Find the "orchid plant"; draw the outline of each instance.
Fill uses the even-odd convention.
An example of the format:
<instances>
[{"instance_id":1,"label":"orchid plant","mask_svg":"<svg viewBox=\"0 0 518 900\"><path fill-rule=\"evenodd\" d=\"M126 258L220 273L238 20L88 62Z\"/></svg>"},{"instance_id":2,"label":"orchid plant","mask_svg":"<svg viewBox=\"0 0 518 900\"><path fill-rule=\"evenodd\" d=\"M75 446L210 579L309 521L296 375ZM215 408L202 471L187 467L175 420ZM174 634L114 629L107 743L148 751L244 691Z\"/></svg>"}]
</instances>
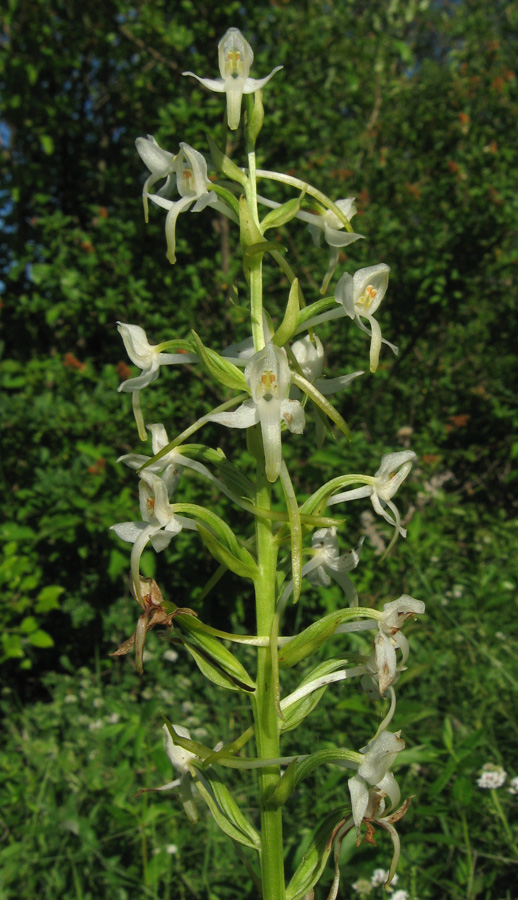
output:
<instances>
[{"instance_id":1,"label":"orchid plant","mask_svg":"<svg viewBox=\"0 0 518 900\"><path fill-rule=\"evenodd\" d=\"M116 536L132 545L130 575L133 594L141 610L135 632L114 654L135 653L137 671L142 672L145 636L152 627L165 629L166 638L187 650L208 681L250 703L253 725L240 735L225 735L214 749L192 739L187 728L164 717L164 749L178 777L153 791L173 790L191 822L205 809L234 844L264 900L309 900L333 850L335 872L328 900L337 898L340 878L339 848L347 832L372 844L376 827L386 830L393 841L393 854L386 885L392 880L400 853L395 824L407 810L391 768L405 744L400 732L389 730L396 708L395 685L408 660L409 643L401 631L406 621L424 613L424 603L407 595L386 602L382 611L360 603L352 574L361 561L363 536L345 534L343 520L333 516L335 505L368 500L393 532L391 544L406 534L394 497L417 459L412 451L386 453L374 474L340 473L299 498L283 454L283 439L294 443L305 428L307 413L316 420L316 442L321 445L330 424L349 436L349 428L330 396L347 388L364 370L326 377L324 347L314 328L329 320L347 318L370 337L369 369L375 373L383 344L396 348L382 337L377 315L388 287L389 269L384 263L340 275L333 293L327 293L344 248L360 238L349 222L356 211L353 198L332 200L312 185L290 175L256 168L255 146L264 118L261 90L281 67L261 79L250 78L253 50L238 29L230 28L219 44L220 79L203 78L186 71L210 90L226 94L228 129L243 132L247 164L240 166L212 141L209 160L183 142L176 153L161 148L152 136L137 138L136 147L149 172L142 191L146 221L150 207L167 210L165 225L168 261L176 262L176 223L181 211L202 212L209 205L238 226L250 311L250 335L227 348L211 348L195 331L152 344L142 326L122 323L118 326L130 359L142 372L120 384L120 391L131 393L140 440L152 439L150 454L128 453L119 460L138 474L141 520L113 525ZM227 569L245 580L255 598L256 625L254 634L232 634L202 620L188 604L180 608L163 595L158 583L141 575L141 556L146 547L165 552L180 531L189 531L214 559L215 571L205 591L213 590ZM311 754L282 755L283 734L302 724L330 686L350 680L389 707L365 747L316 748ZM140 395L158 378L161 366L203 367L222 395L220 403L171 440L162 423L146 423ZM304 858L288 878L284 870L283 811L299 783L319 767L336 766L349 770L337 803L316 826ZM332 248L320 296L308 303L297 276L266 232L300 220L307 224L314 242ZM297 634L284 634L283 621L287 605L298 601L302 590L326 589L334 580L344 594L344 606L322 616ZM186 469L250 518L250 532L242 534L209 507L182 500L182 482ZM225 457L221 450L188 440L208 423L244 431L254 464L251 474ZM236 774L253 768L258 775L257 821L244 812L221 776L229 768ZM279 267L287 286L286 306L275 327L275 311L263 294L263 265L267 260ZM364 654L327 655L331 638L340 645L360 632L372 642ZM295 195L281 203L259 195L258 181L285 184ZM284 672L299 669L298 686L286 693ZM255 667L240 659L240 645L255 649Z\"/></svg>"}]
</instances>

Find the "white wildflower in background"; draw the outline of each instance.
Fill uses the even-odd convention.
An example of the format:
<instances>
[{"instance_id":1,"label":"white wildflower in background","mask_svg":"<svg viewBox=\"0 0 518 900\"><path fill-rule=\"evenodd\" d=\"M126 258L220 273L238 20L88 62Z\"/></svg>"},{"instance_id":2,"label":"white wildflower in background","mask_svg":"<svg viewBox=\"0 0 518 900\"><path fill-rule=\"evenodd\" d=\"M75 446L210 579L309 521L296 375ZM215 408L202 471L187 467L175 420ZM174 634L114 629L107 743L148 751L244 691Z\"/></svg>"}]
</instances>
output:
<instances>
[{"instance_id":1,"label":"white wildflower in background","mask_svg":"<svg viewBox=\"0 0 518 900\"><path fill-rule=\"evenodd\" d=\"M518 793L518 776L517 778L516 776L511 779L510 784L507 790L510 794L517 795Z\"/></svg>"},{"instance_id":2,"label":"white wildflower in background","mask_svg":"<svg viewBox=\"0 0 518 900\"><path fill-rule=\"evenodd\" d=\"M409 900L409 896L408 892L402 889L400 889L393 893L392 896L391 900Z\"/></svg>"},{"instance_id":3,"label":"white wildflower in background","mask_svg":"<svg viewBox=\"0 0 518 900\"><path fill-rule=\"evenodd\" d=\"M504 771L503 767L495 765L491 763L486 763L482 768L481 773L477 781L478 787L482 789L497 789L503 786L507 777L507 773Z\"/></svg>"},{"instance_id":4,"label":"white wildflower in background","mask_svg":"<svg viewBox=\"0 0 518 900\"><path fill-rule=\"evenodd\" d=\"M371 885L375 887L384 885L388 877L388 871L381 868L376 868L371 877ZM392 884L396 884L399 876L395 875L392 880Z\"/></svg>"},{"instance_id":5,"label":"white wildflower in background","mask_svg":"<svg viewBox=\"0 0 518 900\"><path fill-rule=\"evenodd\" d=\"M104 724L103 720L99 718L99 720L92 721L88 726L88 730L92 732L97 731L103 728Z\"/></svg>"},{"instance_id":6,"label":"white wildflower in background","mask_svg":"<svg viewBox=\"0 0 518 900\"><path fill-rule=\"evenodd\" d=\"M165 849L166 851L169 855L174 855L178 853L178 849L177 845L173 844L168 844Z\"/></svg>"},{"instance_id":7,"label":"white wildflower in background","mask_svg":"<svg viewBox=\"0 0 518 900\"><path fill-rule=\"evenodd\" d=\"M372 887L371 884L366 878L361 878L351 885L352 889L363 896L369 895L372 891Z\"/></svg>"},{"instance_id":8,"label":"white wildflower in background","mask_svg":"<svg viewBox=\"0 0 518 900\"><path fill-rule=\"evenodd\" d=\"M162 654L162 658L165 660L173 663L177 661L178 657L178 653L175 650L169 649Z\"/></svg>"}]
</instances>

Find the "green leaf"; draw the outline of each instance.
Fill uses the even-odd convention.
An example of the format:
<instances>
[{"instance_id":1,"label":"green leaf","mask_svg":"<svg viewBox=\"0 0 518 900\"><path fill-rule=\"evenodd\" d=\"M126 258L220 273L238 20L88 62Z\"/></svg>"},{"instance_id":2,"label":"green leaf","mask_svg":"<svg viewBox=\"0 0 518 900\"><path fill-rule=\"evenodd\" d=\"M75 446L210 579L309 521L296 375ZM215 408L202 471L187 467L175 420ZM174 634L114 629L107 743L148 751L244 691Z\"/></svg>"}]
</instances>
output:
<instances>
[{"instance_id":1,"label":"green leaf","mask_svg":"<svg viewBox=\"0 0 518 900\"><path fill-rule=\"evenodd\" d=\"M283 320L272 339L274 344L280 347L284 346L294 333L297 327L301 296L298 279L296 277L291 284L288 301Z\"/></svg>"},{"instance_id":2,"label":"green leaf","mask_svg":"<svg viewBox=\"0 0 518 900\"><path fill-rule=\"evenodd\" d=\"M48 156L52 155L54 151L54 141L50 135L40 135L40 142L43 152Z\"/></svg>"},{"instance_id":3,"label":"green leaf","mask_svg":"<svg viewBox=\"0 0 518 900\"><path fill-rule=\"evenodd\" d=\"M24 618L20 624L19 629L22 634L30 634L31 632L35 632L38 627L38 622L33 616L29 616Z\"/></svg>"},{"instance_id":4,"label":"green leaf","mask_svg":"<svg viewBox=\"0 0 518 900\"><path fill-rule=\"evenodd\" d=\"M197 350L209 373L214 380L223 385L232 389L240 391L249 390L244 376L242 371L236 367L233 363L221 356L216 352L204 346L201 340L195 331L192 331Z\"/></svg>"},{"instance_id":5,"label":"green leaf","mask_svg":"<svg viewBox=\"0 0 518 900\"><path fill-rule=\"evenodd\" d=\"M175 629L180 631L180 637L187 650L191 653L200 669L207 678L220 686L230 690L237 690L251 693L255 692L255 684L244 667L234 655L223 645L221 641L199 629L195 623L195 619L191 615L179 614L174 621Z\"/></svg>"},{"instance_id":6,"label":"green leaf","mask_svg":"<svg viewBox=\"0 0 518 900\"><path fill-rule=\"evenodd\" d=\"M28 635L27 639L30 644L36 647L41 648L49 648L54 646L54 642L52 638L49 634L42 630L37 630Z\"/></svg>"},{"instance_id":7,"label":"green leaf","mask_svg":"<svg viewBox=\"0 0 518 900\"><path fill-rule=\"evenodd\" d=\"M259 834L244 815L229 791L219 778L216 773L210 773L206 770L203 774L196 772L194 779L197 789L207 804L214 818L221 830L235 841L259 852L261 847L261 840Z\"/></svg>"},{"instance_id":8,"label":"green leaf","mask_svg":"<svg viewBox=\"0 0 518 900\"><path fill-rule=\"evenodd\" d=\"M258 577L259 571L250 554L247 554L251 562L245 561L244 552L236 555L223 544L210 532L202 525L198 523L197 526L198 531L205 545L211 554L219 563L224 565L233 572L242 577L254 580Z\"/></svg>"},{"instance_id":9,"label":"green leaf","mask_svg":"<svg viewBox=\"0 0 518 900\"><path fill-rule=\"evenodd\" d=\"M275 227L280 227L293 219L300 210L301 202L304 196L305 192L304 190L298 198L294 198L282 204L278 207L270 211L261 221L261 227L264 233L268 228Z\"/></svg>"},{"instance_id":10,"label":"green leaf","mask_svg":"<svg viewBox=\"0 0 518 900\"><path fill-rule=\"evenodd\" d=\"M349 809L341 807L330 812L317 829L298 867L286 889L286 900L301 900L314 886L318 881L324 869L333 846L334 839L349 814Z\"/></svg>"},{"instance_id":11,"label":"green leaf","mask_svg":"<svg viewBox=\"0 0 518 900\"><path fill-rule=\"evenodd\" d=\"M238 182L241 186L246 187L248 180L246 173L241 170L229 157L220 150L210 135L207 138L211 154L215 167L226 176L232 180Z\"/></svg>"},{"instance_id":12,"label":"green leaf","mask_svg":"<svg viewBox=\"0 0 518 900\"><path fill-rule=\"evenodd\" d=\"M376 618L374 611L368 608L357 607L340 609L323 617L311 625L279 649L279 667L288 668L293 666L303 659L311 655L319 649L326 640L332 636L339 625L350 619L365 617L370 618Z\"/></svg>"},{"instance_id":13,"label":"green leaf","mask_svg":"<svg viewBox=\"0 0 518 900\"><path fill-rule=\"evenodd\" d=\"M60 609L60 604L58 599L64 591L64 587L57 585L50 585L45 587L39 592L35 607L35 613L45 613L53 609Z\"/></svg>"}]
</instances>

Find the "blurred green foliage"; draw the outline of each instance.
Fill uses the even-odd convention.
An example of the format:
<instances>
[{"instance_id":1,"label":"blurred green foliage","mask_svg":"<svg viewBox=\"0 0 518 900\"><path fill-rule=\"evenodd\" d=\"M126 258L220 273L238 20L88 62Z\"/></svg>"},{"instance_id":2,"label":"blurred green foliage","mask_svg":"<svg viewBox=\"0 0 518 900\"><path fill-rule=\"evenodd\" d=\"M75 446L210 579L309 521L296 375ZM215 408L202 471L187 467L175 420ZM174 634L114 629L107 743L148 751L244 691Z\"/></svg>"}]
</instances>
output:
<instances>
[{"instance_id":1,"label":"blurred green foliage","mask_svg":"<svg viewBox=\"0 0 518 900\"><path fill-rule=\"evenodd\" d=\"M256 4L109 0L93 7L67 0L8 0L0 42L0 198L2 491L0 649L7 723L1 763L5 775L0 897L233 897L232 860L210 822L201 825L193 845L173 798L131 800L134 788L170 778L158 741L159 706L181 718L184 692L205 698L201 684L181 663L177 677L153 664L140 686L129 666L107 656L133 629L135 615L126 585L128 554L107 528L135 516L136 483L115 461L138 444L128 398L115 391L129 371L115 322L140 323L153 341L187 334L194 319L201 338L219 348L241 337L243 286L233 253L237 240L216 215L182 216L178 226L178 265L166 262L162 216L144 225L140 196L143 173L133 140L148 133L173 152L182 139L206 154L208 131L221 141L222 101L180 73L216 74L216 43L229 25L240 27L255 49L254 75L285 65L264 91L266 118L260 140L259 165L300 175L335 197L357 196L356 229L367 236L340 259L340 272L383 261L392 266L391 288L380 312L384 336L401 346L397 360L385 349L379 371L351 387L341 409L354 431L352 444L330 439L315 453L311 420L304 436L284 442L301 493L313 490L327 469L375 472L381 453L412 445L421 462L402 498L410 536L379 566L374 545L366 545L356 582L364 603L381 603L406 591L427 601L427 618L412 634L412 664L399 692L397 725L409 742L407 792L418 795L401 831L418 836L406 843L400 885L424 898L507 897L513 868L489 799L474 786L477 770L488 759L512 769L515 758L517 534L515 360L518 103L516 6L502 0L354 2L262 0ZM163 420L171 436L224 397L195 366L191 372L164 372L145 396L148 421ZM182 534L166 554L143 556L145 574L157 574L166 595L180 604L192 604L214 569L207 554ZM355 691L314 717L307 745L330 739L358 744L369 736L364 696ZM308 299L316 299L327 252L314 247L303 224L279 234ZM238 580L228 575L219 590L198 605L200 614L221 627L251 623L249 603ZM361 333L329 326L322 331L330 375L365 365L368 343ZM304 840L343 775L331 769L325 783L300 791ZM287 282L272 266L267 274L268 310L279 321L288 296ZM291 622L298 628L322 605L333 608L334 590L318 595L307 588ZM205 727L205 701L228 722L234 714L211 692L195 712ZM236 460L233 437L217 428L208 433ZM374 866L372 848L362 848L359 859L367 877ZM187 477L188 497L207 501L207 491ZM361 525L359 512L348 510L351 543ZM344 883L358 877L344 847ZM287 846L290 860L301 858L304 843ZM20 886L18 872L29 860L32 875ZM347 710L353 711L359 733L347 730ZM226 507L214 491L208 500L221 514ZM167 698L150 686L156 674ZM243 148L233 136L235 160ZM236 306L227 300L235 283Z\"/></svg>"}]
</instances>

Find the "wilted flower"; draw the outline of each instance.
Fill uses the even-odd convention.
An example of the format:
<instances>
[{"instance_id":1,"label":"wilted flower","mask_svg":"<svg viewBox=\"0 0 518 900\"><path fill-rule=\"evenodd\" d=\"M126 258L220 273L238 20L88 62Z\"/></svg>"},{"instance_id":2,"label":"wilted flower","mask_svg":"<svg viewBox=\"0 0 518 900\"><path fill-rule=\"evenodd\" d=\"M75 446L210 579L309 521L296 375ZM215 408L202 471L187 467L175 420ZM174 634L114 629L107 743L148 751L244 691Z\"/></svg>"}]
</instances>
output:
<instances>
[{"instance_id":1,"label":"wilted flower","mask_svg":"<svg viewBox=\"0 0 518 900\"><path fill-rule=\"evenodd\" d=\"M407 639L400 630L410 617L424 613L425 605L422 601L415 599L408 595L402 595L399 599L384 604L384 611L378 621L379 631L375 639L375 653L371 662L367 664L367 668L377 676L381 696L394 681L398 670L395 650L400 649L402 656L399 670L405 665L409 652L409 645Z\"/></svg>"},{"instance_id":2,"label":"wilted flower","mask_svg":"<svg viewBox=\"0 0 518 900\"><path fill-rule=\"evenodd\" d=\"M360 842L360 828L363 821L367 826L367 841L374 843L374 825L378 825L390 833L394 848L394 852L390 869L386 877L386 885L391 881L395 872L400 852L399 839L393 823L402 818L408 808L410 801L405 801L399 809L393 810L400 798L400 791L394 776L388 771L398 754L406 746L400 736L400 732L394 733L383 731L360 752L365 754L364 761L359 765L358 772L348 781L352 807L352 817L357 833L357 846ZM385 796L388 796L391 804L389 810L385 812Z\"/></svg>"},{"instance_id":3,"label":"wilted flower","mask_svg":"<svg viewBox=\"0 0 518 900\"><path fill-rule=\"evenodd\" d=\"M282 458L281 443L281 420L293 433L302 433L305 421L304 412L299 401L286 399L290 383L290 372L285 350L269 342L262 350L255 353L246 366L244 375L251 391L252 399L243 403L235 412L221 412L207 416L208 420L220 423L228 427L247 428L260 422L265 455L266 474L269 481L274 482L279 476Z\"/></svg>"},{"instance_id":4,"label":"wilted flower","mask_svg":"<svg viewBox=\"0 0 518 900\"><path fill-rule=\"evenodd\" d=\"M370 372L375 372L378 366L381 343L387 344L397 356L398 348L382 338L380 326L374 316L387 290L390 269L385 263L358 270L353 276L345 272L336 285L335 296L336 303L341 303L347 316L355 320L360 328L371 337L370 354ZM361 318L367 319L370 325L370 329L362 323Z\"/></svg>"},{"instance_id":5,"label":"wilted flower","mask_svg":"<svg viewBox=\"0 0 518 900\"><path fill-rule=\"evenodd\" d=\"M235 130L239 127L242 95L252 93L264 87L276 72L284 67L278 65L269 75L262 79L254 79L249 77L250 69L254 59L254 55L251 47L237 28L229 28L218 45L219 66L221 79L203 78L188 70L182 74L194 77L206 87L215 92L225 92L227 96L227 115L228 125L231 130Z\"/></svg>"}]
</instances>

